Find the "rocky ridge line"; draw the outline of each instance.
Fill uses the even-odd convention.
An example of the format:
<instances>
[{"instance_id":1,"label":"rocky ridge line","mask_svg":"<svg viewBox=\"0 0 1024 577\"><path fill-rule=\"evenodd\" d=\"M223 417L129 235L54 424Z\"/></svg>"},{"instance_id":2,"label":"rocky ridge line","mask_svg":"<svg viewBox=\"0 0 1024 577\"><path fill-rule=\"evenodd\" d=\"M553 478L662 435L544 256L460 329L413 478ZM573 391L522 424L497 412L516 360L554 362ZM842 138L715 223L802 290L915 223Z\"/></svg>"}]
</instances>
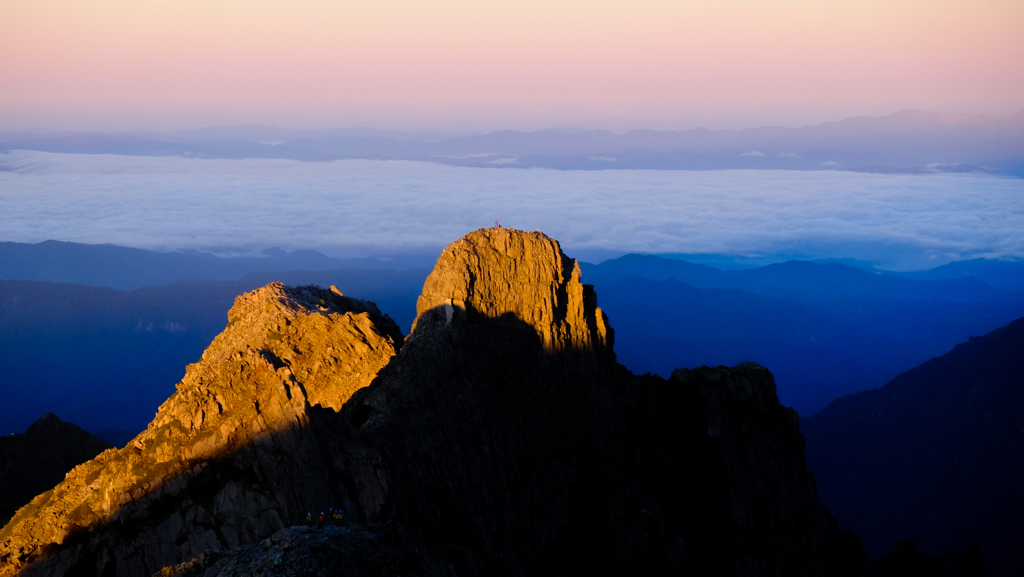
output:
<instances>
[{"instance_id":1,"label":"rocky ridge line","mask_svg":"<svg viewBox=\"0 0 1024 577\"><path fill-rule=\"evenodd\" d=\"M325 387L349 391L376 365L375 379L332 407L310 407L319 373L313 367L338 333L355 338L353 319L325 326L319 343L286 327L314 326L304 320L330 311L319 311L318 296L328 292L272 286L239 298L250 305L251 315L232 315L232 323L193 370L221 384L207 391L206 381L184 383L168 401L136 449L139 476L155 490L122 507L115 517L64 536L51 547L21 531L50 517L40 513L54 498L25 509L1 534L4 551L37 554L38 561L22 573L32 575L203 574L231 555L214 552L225 548L256 543L297 522L305 511L337 503L356 527L340 536L341 547L380 573L396 559L412 575L526 575L526 574L865 575L867 559L856 537L841 532L818 500L793 412L779 405L768 370L752 365L678 372L669 381L652 375L636 377L614 362L612 331L577 265L542 233L481 229L444 250L419 299L417 324L397 355L364 356L381 348L351 346L333 367L351 366L349 383L339 388L333 377L318 382ZM176 439L212 438L192 433L229 419L236 407L259 408L235 423L247 435L230 456L193 463L174 460ZM291 326L259 312L303 297ZM88 490L89 463L65 489ZM224 574L248 575L270 569L238 565ZM77 502L91 511L105 500L98 494ZM53 506L45 512L58 518L70 512Z\"/></svg>"},{"instance_id":2,"label":"rocky ridge line","mask_svg":"<svg viewBox=\"0 0 1024 577\"><path fill-rule=\"evenodd\" d=\"M77 555L67 553L98 528L122 528L117 547L133 552L117 563L131 574L150 574L161 567L211 548L240 545L303 517L308 509L325 506L317 493L294 492L284 478L294 474L310 488L329 495L328 481L321 471L291 471L289 464L320 461L314 441L302 433L313 404L337 409L357 390L367 385L401 346L402 337L396 326L371 303L342 296L340 292L312 287L289 288L273 284L236 298L225 331L215 339L198 363L190 365L176 392L162 405L150 426L123 449L111 449L72 470L57 487L36 497L0 531L0 575L12 575L36 561L47 560L33 570L63 573L77 562ZM230 469L261 469L254 484L231 478ZM189 495L192 484L213 492L201 500ZM130 531L138 534L121 541Z\"/></svg>"}]
</instances>

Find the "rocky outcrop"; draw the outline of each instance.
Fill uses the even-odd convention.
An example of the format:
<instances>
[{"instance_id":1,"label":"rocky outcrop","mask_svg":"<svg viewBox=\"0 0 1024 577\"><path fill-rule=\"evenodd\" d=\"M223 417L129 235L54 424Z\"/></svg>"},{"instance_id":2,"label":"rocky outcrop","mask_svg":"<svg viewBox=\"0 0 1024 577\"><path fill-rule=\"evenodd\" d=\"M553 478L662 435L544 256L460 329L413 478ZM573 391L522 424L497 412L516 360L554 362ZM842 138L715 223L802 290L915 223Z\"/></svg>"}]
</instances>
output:
<instances>
[{"instance_id":1,"label":"rocky outcrop","mask_svg":"<svg viewBox=\"0 0 1024 577\"><path fill-rule=\"evenodd\" d=\"M66 482L24 509L2 533L5 573L103 575L181 574L251 575L277 569L276 560L299 563L310 573L360 572L438 575L617 574L748 575L864 575L868 561L856 537L841 532L820 503L805 464L796 415L778 404L772 374L757 365L675 372L672 379L633 375L614 361L611 330L592 290L581 283L578 265L544 234L480 229L447 248L424 286L415 327L395 357L385 318L336 313L328 292L272 286L239 298L229 324L142 435L122 453L112 451L75 470ZM340 507L351 526L314 531L281 529L326 506Z\"/></svg>"},{"instance_id":2,"label":"rocky outcrop","mask_svg":"<svg viewBox=\"0 0 1024 577\"><path fill-rule=\"evenodd\" d=\"M46 413L21 435L15 434L0 437L0 523L6 524L16 511L37 495L52 488L59 483L72 468L94 457L111 446L73 424L65 422L52 413Z\"/></svg>"},{"instance_id":3,"label":"rocky outcrop","mask_svg":"<svg viewBox=\"0 0 1024 577\"><path fill-rule=\"evenodd\" d=\"M115 569L119 574L144 575L208 549L226 547L254 541L329 504L330 487L315 440L304 426L314 405L338 409L356 390L367 385L398 349L403 338L395 325L371 303L344 297L338 291L307 287L292 289L273 284L237 298L226 329L212 343L198 363L190 365L176 392L162 405L150 426L123 449L107 451L71 471L60 485L30 501L0 533L0 574L11 575L29 567L35 574L60 574L82 565L97 573Z\"/></svg>"},{"instance_id":4,"label":"rocky outcrop","mask_svg":"<svg viewBox=\"0 0 1024 577\"><path fill-rule=\"evenodd\" d=\"M606 317L597 306L593 287L581 283L580 267L576 261L564 255L556 242L541 233L514 232L507 229L482 229L453 243L443 251L427 280L417 303L417 318L433 311L444 312L447 326L455 309L486 318L496 319L509 315L533 329L547 353L557 353L569 350L592 350L600 354L611 354L612 336Z\"/></svg>"}]
</instances>

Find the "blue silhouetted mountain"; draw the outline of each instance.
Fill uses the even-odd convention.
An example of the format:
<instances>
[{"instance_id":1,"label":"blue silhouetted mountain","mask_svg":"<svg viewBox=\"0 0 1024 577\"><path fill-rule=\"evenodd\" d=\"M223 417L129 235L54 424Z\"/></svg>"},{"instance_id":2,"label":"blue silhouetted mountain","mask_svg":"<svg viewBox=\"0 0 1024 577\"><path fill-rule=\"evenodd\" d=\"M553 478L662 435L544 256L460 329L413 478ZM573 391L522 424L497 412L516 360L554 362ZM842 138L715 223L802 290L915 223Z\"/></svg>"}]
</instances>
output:
<instances>
[{"instance_id":1,"label":"blue silhouetted mountain","mask_svg":"<svg viewBox=\"0 0 1024 577\"><path fill-rule=\"evenodd\" d=\"M992 286L1006 290L1024 291L1024 260L975 259L955 262L924 271L897 273L907 278L923 280L939 280L972 277L980 280Z\"/></svg>"},{"instance_id":2,"label":"blue silhouetted mountain","mask_svg":"<svg viewBox=\"0 0 1024 577\"><path fill-rule=\"evenodd\" d=\"M866 299L967 302L1020 302L1024 294L995 287L967 274L935 274L930 277L921 272L920 280L890 273L873 272L832 262L822 264L800 261L792 261L743 270L722 270L681 260L645 255L631 254L595 265L587 263L581 265L588 281L605 278L639 277L655 280L674 279L701 288L736 289L757 294L807 302L852 299ZM993 277L1024 280L1024 272L1014 274L1015 263L988 260Z\"/></svg>"},{"instance_id":3,"label":"blue silhouetted mountain","mask_svg":"<svg viewBox=\"0 0 1024 577\"><path fill-rule=\"evenodd\" d=\"M809 303L729 289L699 289L672 279L660 281L639 278L591 279L584 274L585 281L594 283L600 305L615 323L618 360L636 373L670 374L673 363L688 366L731 364L752 360L770 368L775 376L781 401L805 415L812 414L840 396L884 384L902 371L942 352L972 334L981 334L1024 314L1024 302L1014 304L862 299Z\"/></svg>"},{"instance_id":4,"label":"blue silhouetted mountain","mask_svg":"<svg viewBox=\"0 0 1024 577\"><path fill-rule=\"evenodd\" d=\"M922 552L946 553L962 549L973 540L982 546L992 575L1018 575L1021 567L1020 545L1024 538L1024 364L1024 319L1018 319L985 335L967 340L946 353L899 375L885 386L841 398L801 423L809 466L816 475L820 496L841 524L861 536L871 556L885 555L894 540L915 537Z\"/></svg>"},{"instance_id":5,"label":"blue silhouetted mountain","mask_svg":"<svg viewBox=\"0 0 1024 577\"><path fill-rule=\"evenodd\" d=\"M51 240L35 244L0 242L0 280L35 280L81 284L131 290L147 286L162 286L188 280L237 280L249 273L266 271L277 272L300 270L318 271L344 269L396 269L429 266L434 257L401 256L384 260L369 258L335 259L313 250L297 250L289 252L274 248L263 250L259 256L224 257L196 251L160 252L110 245L93 245Z\"/></svg>"},{"instance_id":6,"label":"blue silhouetted mountain","mask_svg":"<svg viewBox=\"0 0 1024 577\"><path fill-rule=\"evenodd\" d=\"M1024 293L1000 290L971 277L926 281L874 273L834 263L789 262L754 269L725 271L681 260L639 255L629 255L596 265L582 264L584 281L594 284L601 305L615 322L618 354L622 363L634 371L668 375L675 364L712 366L747 361L758 361L775 373L780 400L808 416L839 396L885 384L901 372L943 352L971 335L984 334L1024 314Z\"/></svg>"},{"instance_id":7,"label":"blue silhouetted mountain","mask_svg":"<svg viewBox=\"0 0 1024 577\"><path fill-rule=\"evenodd\" d=\"M111 445L91 435L77 426L63 421L52 413L48 412L29 426L24 434L13 433L0 436L0 526L6 523L13 514L37 495L53 488L74 467L93 458Z\"/></svg>"},{"instance_id":8,"label":"blue silhouetted mountain","mask_svg":"<svg viewBox=\"0 0 1024 577\"><path fill-rule=\"evenodd\" d=\"M230 307L238 291L224 284L178 285L172 288L139 290L129 293L110 288L31 281L0 281L0 362L5 372L3 383L5 401L0 409L0 426L4 432L23 430L31 418L45 411L57 412L88 430L110 428L141 430L158 406L173 391L187 364L197 361L202 350L227 322L223 311Z\"/></svg>"}]
</instances>

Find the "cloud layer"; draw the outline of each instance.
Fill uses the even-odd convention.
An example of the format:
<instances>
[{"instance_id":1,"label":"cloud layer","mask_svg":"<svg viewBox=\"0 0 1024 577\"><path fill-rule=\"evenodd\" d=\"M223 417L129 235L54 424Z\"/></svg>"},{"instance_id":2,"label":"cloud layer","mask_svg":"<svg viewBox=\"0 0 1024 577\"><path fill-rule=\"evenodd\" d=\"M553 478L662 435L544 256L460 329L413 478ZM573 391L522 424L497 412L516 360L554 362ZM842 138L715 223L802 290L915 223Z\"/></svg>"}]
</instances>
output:
<instances>
[{"instance_id":1,"label":"cloud layer","mask_svg":"<svg viewBox=\"0 0 1024 577\"><path fill-rule=\"evenodd\" d=\"M15 151L0 157L0 241L37 242L49 239L161 249L248 250L277 246L287 249L315 248L337 257L435 251L471 230L498 222L523 229L539 229L560 240L568 254L588 258L634 252L659 253L710 253L861 258L892 268L923 268L978 255L1024 257L1024 180L960 174L884 175L828 171L572 171L464 168L417 162L348 160L321 164L281 160L202 160L181 158L59 154Z\"/></svg>"}]
</instances>

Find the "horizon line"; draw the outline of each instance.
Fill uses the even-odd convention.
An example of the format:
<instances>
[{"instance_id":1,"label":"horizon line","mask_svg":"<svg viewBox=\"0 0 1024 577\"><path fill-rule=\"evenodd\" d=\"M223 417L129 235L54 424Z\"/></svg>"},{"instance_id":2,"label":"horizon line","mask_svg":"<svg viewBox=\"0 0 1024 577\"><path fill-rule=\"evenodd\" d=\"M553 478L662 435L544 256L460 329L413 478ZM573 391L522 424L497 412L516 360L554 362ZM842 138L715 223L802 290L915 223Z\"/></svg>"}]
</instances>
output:
<instances>
[{"instance_id":1,"label":"horizon line","mask_svg":"<svg viewBox=\"0 0 1024 577\"><path fill-rule=\"evenodd\" d=\"M938 117L943 124L954 125L964 120L985 121L999 121L1016 120L1016 116L1024 120L1024 108L1012 113L1002 114L963 112L950 112L917 108L902 108L889 114L874 116L868 114L849 116L820 122L789 125L779 124L759 124L746 126L742 128L710 128L706 125L679 129L662 129L646 127L632 128L621 132L602 128L588 128L581 126L552 126L529 130L506 128L466 131L431 128L405 128L399 129L377 128L370 125L342 125L307 128L258 122L251 122L231 124L210 124L192 128L157 129L149 128L140 128L116 130L43 128L8 129L0 126L0 134L89 134L122 135L144 134L171 135L220 129L221 130L254 128L301 132L360 131L397 135L432 135L443 138L458 138L508 132L527 134L548 132L557 133L589 133L598 132L621 136L635 132L678 133L697 131L722 132L741 132L750 130L814 128L854 120L878 120L911 113L923 114Z\"/></svg>"}]
</instances>

